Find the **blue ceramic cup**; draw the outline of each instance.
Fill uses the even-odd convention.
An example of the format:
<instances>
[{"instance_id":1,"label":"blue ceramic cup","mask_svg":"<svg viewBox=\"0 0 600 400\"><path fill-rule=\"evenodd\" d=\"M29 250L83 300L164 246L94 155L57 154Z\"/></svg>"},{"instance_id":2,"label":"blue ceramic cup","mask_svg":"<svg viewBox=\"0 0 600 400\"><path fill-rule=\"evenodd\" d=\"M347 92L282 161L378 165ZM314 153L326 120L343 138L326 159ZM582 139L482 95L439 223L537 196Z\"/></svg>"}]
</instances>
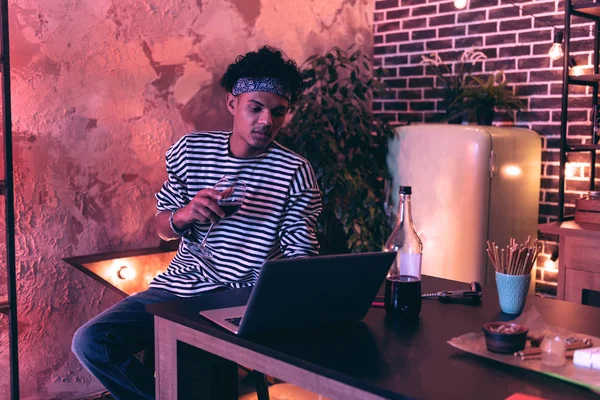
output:
<instances>
[{"instance_id":1,"label":"blue ceramic cup","mask_svg":"<svg viewBox=\"0 0 600 400\"><path fill-rule=\"evenodd\" d=\"M528 292L531 276L529 275L509 275L498 272L496 272L496 280L500 306L503 312L509 314L520 314L524 308Z\"/></svg>"}]
</instances>

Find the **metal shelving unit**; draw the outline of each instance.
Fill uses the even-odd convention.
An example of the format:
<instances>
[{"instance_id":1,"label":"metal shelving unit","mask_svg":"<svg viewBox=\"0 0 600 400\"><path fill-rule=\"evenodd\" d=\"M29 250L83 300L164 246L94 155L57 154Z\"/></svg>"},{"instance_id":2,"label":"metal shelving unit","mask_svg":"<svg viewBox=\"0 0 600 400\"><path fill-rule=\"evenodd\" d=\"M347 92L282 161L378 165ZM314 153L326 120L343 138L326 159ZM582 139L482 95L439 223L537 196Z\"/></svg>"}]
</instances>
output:
<instances>
[{"instance_id":1,"label":"metal shelving unit","mask_svg":"<svg viewBox=\"0 0 600 400\"><path fill-rule=\"evenodd\" d=\"M563 75L563 85L561 115L560 167L559 172L559 188L558 203L559 209L558 220L572 219L572 216L566 217L564 212L565 194L565 168L568 153L590 152L590 190L595 190L595 168L597 152L600 148L598 134L594 130L592 121L591 134L591 140L589 144L569 145L568 140L568 111L569 89L570 85L580 85L589 86L593 88L592 103L592 110L598 105L598 91L600 80L599 58L600 44L599 36L600 22L600 3L594 2L583 4L573 5L571 0L565 0L565 9L564 40ZM571 19L574 15L594 21L593 74L581 76L570 76L569 71L571 24Z\"/></svg>"},{"instance_id":2,"label":"metal shelving unit","mask_svg":"<svg viewBox=\"0 0 600 400\"><path fill-rule=\"evenodd\" d=\"M12 136L11 101L10 74L10 60L8 14L8 0L0 0L1 47L0 60L0 71L2 87L4 154L5 179L0 182L0 195L5 197L6 244L7 290L8 295L0 300L0 312L8 314L9 322L9 349L10 371L10 392L11 400L19 399L18 349L17 309L16 278L15 243L14 194L13 169Z\"/></svg>"}]
</instances>

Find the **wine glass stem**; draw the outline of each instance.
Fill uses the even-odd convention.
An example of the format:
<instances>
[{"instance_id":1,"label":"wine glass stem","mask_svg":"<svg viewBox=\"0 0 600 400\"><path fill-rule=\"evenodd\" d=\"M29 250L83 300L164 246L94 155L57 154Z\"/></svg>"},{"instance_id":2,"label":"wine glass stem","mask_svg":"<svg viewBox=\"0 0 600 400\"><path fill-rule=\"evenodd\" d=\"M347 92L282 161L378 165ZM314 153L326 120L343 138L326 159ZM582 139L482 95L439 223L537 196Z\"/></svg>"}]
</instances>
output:
<instances>
[{"instance_id":1,"label":"wine glass stem","mask_svg":"<svg viewBox=\"0 0 600 400\"><path fill-rule=\"evenodd\" d=\"M213 228L215 224L213 221L210 226L202 241L199 246L200 249L203 251L206 245L207 239Z\"/></svg>"}]
</instances>

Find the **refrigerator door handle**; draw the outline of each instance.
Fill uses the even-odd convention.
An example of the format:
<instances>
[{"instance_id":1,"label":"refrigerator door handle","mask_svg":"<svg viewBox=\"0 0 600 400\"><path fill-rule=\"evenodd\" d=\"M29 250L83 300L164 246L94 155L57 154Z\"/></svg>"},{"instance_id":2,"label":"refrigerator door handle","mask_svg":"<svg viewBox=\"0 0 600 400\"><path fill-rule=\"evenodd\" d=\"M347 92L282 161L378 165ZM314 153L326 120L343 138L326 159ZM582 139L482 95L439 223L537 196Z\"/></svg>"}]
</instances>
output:
<instances>
[{"instance_id":1,"label":"refrigerator door handle","mask_svg":"<svg viewBox=\"0 0 600 400\"><path fill-rule=\"evenodd\" d=\"M489 164L489 169L490 179L494 178L496 171L496 156L493 150L490 151Z\"/></svg>"}]
</instances>

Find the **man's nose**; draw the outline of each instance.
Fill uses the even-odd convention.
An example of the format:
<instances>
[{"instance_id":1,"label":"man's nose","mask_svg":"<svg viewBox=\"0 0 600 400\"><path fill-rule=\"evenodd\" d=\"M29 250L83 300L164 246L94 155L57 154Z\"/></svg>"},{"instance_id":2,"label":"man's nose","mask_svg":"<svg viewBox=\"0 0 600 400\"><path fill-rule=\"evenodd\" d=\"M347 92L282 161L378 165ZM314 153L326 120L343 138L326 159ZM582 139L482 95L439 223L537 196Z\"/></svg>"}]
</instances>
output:
<instances>
[{"instance_id":1,"label":"man's nose","mask_svg":"<svg viewBox=\"0 0 600 400\"><path fill-rule=\"evenodd\" d=\"M270 111L266 110L262 113L261 114L258 123L265 126L272 126L273 122L273 119Z\"/></svg>"}]
</instances>

